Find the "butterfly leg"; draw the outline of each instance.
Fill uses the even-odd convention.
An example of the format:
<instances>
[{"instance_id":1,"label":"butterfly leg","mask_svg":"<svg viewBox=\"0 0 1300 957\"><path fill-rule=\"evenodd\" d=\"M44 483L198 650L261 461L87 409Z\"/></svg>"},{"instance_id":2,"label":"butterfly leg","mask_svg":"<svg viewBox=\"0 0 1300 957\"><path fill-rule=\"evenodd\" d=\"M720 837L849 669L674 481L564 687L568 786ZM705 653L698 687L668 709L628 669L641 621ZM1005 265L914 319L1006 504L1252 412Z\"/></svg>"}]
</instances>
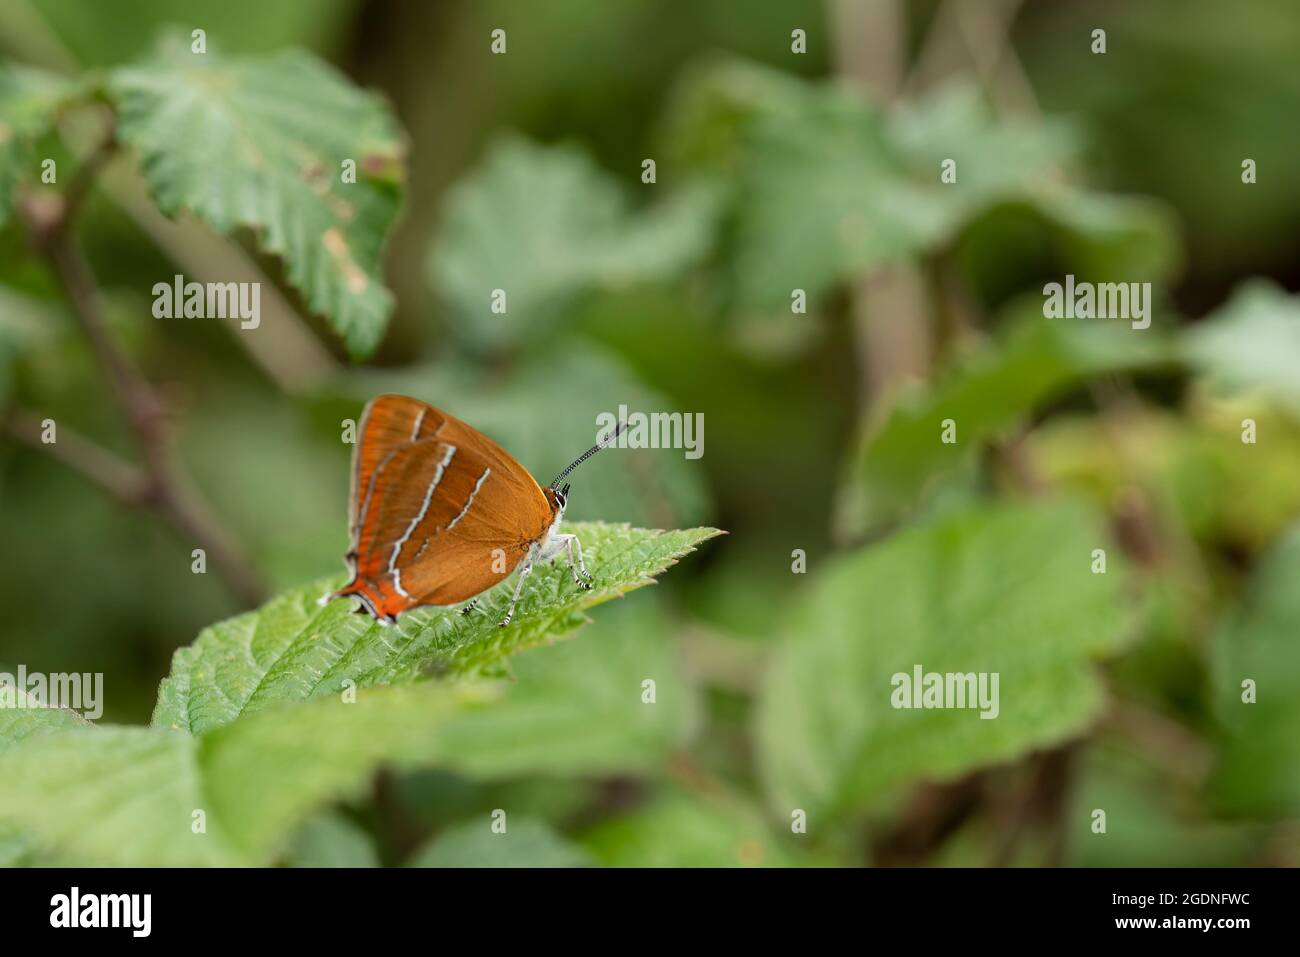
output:
<instances>
[{"instance_id":1,"label":"butterfly leg","mask_svg":"<svg viewBox=\"0 0 1300 957\"><path fill-rule=\"evenodd\" d=\"M586 568L583 556L581 544L576 535L565 535L569 568L573 575L575 583L582 589L587 590L591 589L594 580ZM576 566L575 563L575 550L576 552Z\"/></svg>"},{"instance_id":2,"label":"butterfly leg","mask_svg":"<svg viewBox=\"0 0 1300 957\"><path fill-rule=\"evenodd\" d=\"M460 614L463 616L467 616L479 606L479 598L475 597L468 602L460 609Z\"/></svg>"},{"instance_id":3,"label":"butterfly leg","mask_svg":"<svg viewBox=\"0 0 1300 957\"><path fill-rule=\"evenodd\" d=\"M530 558L526 559L520 570L519 577L514 593L506 613L499 626L503 628L508 626L514 614L516 604L520 595L525 581L531 572L533 567L533 560Z\"/></svg>"}]
</instances>

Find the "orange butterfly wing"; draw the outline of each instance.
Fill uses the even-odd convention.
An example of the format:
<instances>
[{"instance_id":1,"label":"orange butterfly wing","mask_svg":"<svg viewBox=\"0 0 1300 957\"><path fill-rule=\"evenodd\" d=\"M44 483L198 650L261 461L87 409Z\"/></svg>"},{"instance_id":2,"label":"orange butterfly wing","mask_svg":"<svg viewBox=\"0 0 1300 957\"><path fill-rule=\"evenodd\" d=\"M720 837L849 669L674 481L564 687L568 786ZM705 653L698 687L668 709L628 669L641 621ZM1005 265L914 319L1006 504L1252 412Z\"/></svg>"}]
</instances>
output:
<instances>
[{"instance_id":1,"label":"orange butterfly wing","mask_svg":"<svg viewBox=\"0 0 1300 957\"><path fill-rule=\"evenodd\" d=\"M553 506L531 475L498 445L463 422L419 401L387 394L372 401L364 411L354 463L351 508L352 546L347 556L355 577L337 595L358 594L377 616L390 616L420 604L453 604L480 593L510 575L532 543L544 535L554 516Z\"/></svg>"}]
</instances>

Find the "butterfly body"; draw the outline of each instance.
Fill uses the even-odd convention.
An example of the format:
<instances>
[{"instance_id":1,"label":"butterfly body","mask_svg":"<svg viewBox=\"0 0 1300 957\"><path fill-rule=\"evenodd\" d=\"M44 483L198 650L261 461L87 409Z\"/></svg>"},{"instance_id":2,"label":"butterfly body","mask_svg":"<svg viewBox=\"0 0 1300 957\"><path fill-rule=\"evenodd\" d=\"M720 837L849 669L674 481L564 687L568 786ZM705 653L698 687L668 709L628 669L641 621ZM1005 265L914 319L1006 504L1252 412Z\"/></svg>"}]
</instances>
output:
<instances>
[{"instance_id":1,"label":"butterfly body","mask_svg":"<svg viewBox=\"0 0 1300 957\"><path fill-rule=\"evenodd\" d=\"M362 416L354 455L350 509L351 543L345 559L353 576L347 585L325 598L356 597L363 609L382 622L393 622L401 612L422 605L455 605L480 594L520 570L519 582L502 625L508 624L523 584L535 562L550 559L567 550L576 583L590 588L577 537L558 533L566 507L568 485L541 487L528 471L491 439L445 412L406 396L384 395L371 401Z\"/></svg>"}]
</instances>

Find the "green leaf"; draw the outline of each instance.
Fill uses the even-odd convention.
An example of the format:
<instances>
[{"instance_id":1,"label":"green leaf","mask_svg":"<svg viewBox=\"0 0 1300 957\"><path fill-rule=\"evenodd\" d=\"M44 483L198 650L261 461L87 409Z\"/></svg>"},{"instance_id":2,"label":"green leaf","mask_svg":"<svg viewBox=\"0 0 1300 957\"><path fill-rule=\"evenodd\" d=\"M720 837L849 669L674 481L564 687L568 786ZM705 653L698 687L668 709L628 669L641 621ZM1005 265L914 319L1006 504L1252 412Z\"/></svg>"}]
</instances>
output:
<instances>
[{"instance_id":1,"label":"green leaf","mask_svg":"<svg viewBox=\"0 0 1300 957\"><path fill-rule=\"evenodd\" d=\"M395 119L377 97L361 91L327 65L302 52L224 60L212 54L192 55L186 48L154 63L113 71L108 86L119 113L118 136L138 149L154 201L170 216L188 209L221 234L246 226L253 229L260 248L284 258L288 277L312 310L325 316L355 358L371 354L381 338L394 301L381 280L381 249L400 205L404 175L404 147ZM342 182L343 162L355 161L356 183Z\"/></svg>"},{"instance_id":2,"label":"green leaf","mask_svg":"<svg viewBox=\"0 0 1300 957\"><path fill-rule=\"evenodd\" d=\"M24 691L18 691L30 705L26 707L11 706L6 702L0 709L0 753L29 739L73 729L92 727L89 723L77 713L66 709L55 709L42 706L26 696ZM6 690L0 687L0 695L8 694Z\"/></svg>"},{"instance_id":3,"label":"green leaf","mask_svg":"<svg viewBox=\"0 0 1300 957\"><path fill-rule=\"evenodd\" d=\"M793 857L776 839L761 815L747 804L721 796L699 797L671 790L645 807L614 817L583 835L582 844L601 864L610 867L728 867L787 866L793 863Z\"/></svg>"},{"instance_id":4,"label":"green leaf","mask_svg":"<svg viewBox=\"0 0 1300 957\"><path fill-rule=\"evenodd\" d=\"M521 595L514 620L507 629L498 627L515 585L513 576L486 595L477 612L466 617L457 609L417 609L402 616L396 626L382 627L367 615L354 614L351 601L335 601L321 608L316 599L343 580L337 576L283 594L260 609L209 627L194 644L175 653L171 675L161 683L153 725L200 733L278 704L342 692L350 681L360 687L412 681L430 673L462 674L482 671L520 650L541 645L576 629L586 621L583 610L642 586L718 531L709 528L664 532L593 523L573 525L570 530L578 535L596 586L587 592L578 588L562 562L537 567Z\"/></svg>"},{"instance_id":5,"label":"green leaf","mask_svg":"<svg viewBox=\"0 0 1300 957\"><path fill-rule=\"evenodd\" d=\"M655 595L645 593L603 609L599 628L580 639L522 653L511 660L512 687L493 707L452 719L447 736L446 761L464 775L495 778L529 774L605 776L648 772L662 766L664 757L696 729L700 704L695 689L685 681L667 638L672 627ZM646 680L653 680L654 701L646 701Z\"/></svg>"},{"instance_id":6,"label":"green leaf","mask_svg":"<svg viewBox=\"0 0 1300 957\"><path fill-rule=\"evenodd\" d=\"M10 63L0 63L0 227L4 226L8 219L16 189L22 181L37 178L36 159L31 150L32 143L51 129L59 111L78 87L57 75Z\"/></svg>"},{"instance_id":7,"label":"green leaf","mask_svg":"<svg viewBox=\"0 0 1300 957\"><path fill-rule=\"evenodd\" d=\"M928 390L918 388L899 396L895 406L864 442L856 467L857 482L846 490L842 516L847 525L859 529L895 516L903 507L920 499L934 477L965 462L983 441L1011 429L1036 409L1098 375L1157 365L1170 361L1168 343L1147 331L1095 321L1048 320L1036 316L1016 325L1003 343L982 347ZM946 418L956 423L956 443L940 441Z\"/></svg>"},{"instance_id":8,"label":"green leaf","mask_svg":"<svg viewBox=\"0 0 1300 957\"><path fill-rule=\"evenodd\" d=\"M898 784L920 779L943 780L1068 739L1084 730L1101 710L1104 693L1090 662L1120 646L1130 618L1124 599L1124 571L1117 549L1110 549L1099 517L1072 503L1043 505L987 507L922 525L833 562L817 579L790 621L767 671L756 717L760 764L772 806L783 814L805 808L811 820L868 804ZM998 674L998 716L982 719L980 709L894 708L895 674L911 678L918 664L925 673ZM1108 548L1107 573L1092 574L1092 550Z\"/></svg>"},{"instance_id":9,"label":"green leaf","mask_svg":"<svg viewBox=\"0 0 1300 957\"><path fill-rule=\"evenodd\" d=\"M1251 827L1215 819L1190 802L1149 754L1131 752L1109 745L1094 745L1086 750L1073 773L1079 782L1068 797L1069 805L1063 816L1068 867L1231 867L1260 854L1266 833L1251 834ZM1106 834L1093 833L1094 809L1106 810ZM1167 755L1163 762L1172 764L1176 756Z\"/></svg>"},{"instance_id":10,"label":"green leaf","mask_svg":"<svg viewBox=\"0 0 1300 957\"><path fill-rule=\"evenodd\" d=\"M377 763L416 768L437 760L441 731L449 713L487 701L488 688L421 683L413 686L373 689L359 694L354 704L328 699L263 712L196 737L155 728L101 727L44 735L14 744L1 754L0 825L12 827L69 863L103 866L178 866L266 864L277 858L289 836L317 809L332 801L360 795ZM201 832L196 833L197 811L203 812Z\"/></svg>"},{"instance_id":11,"label":"green leaf","mask_svg":"<svg viewBox=\"0 0 1300 957\"><path fill-rule=\"evenodd\" d=\"M299 828L291 842L287 857L292 866L307 868L332 868L377 867L379 863L378 855L368 834L346 817L336 812L324 812L311 818Z\"/></svg>"},{"instance_id":12,"label":"green leaf","mask_svg":"<svg viewBox=\"0 0 1300 957\"><path fill-rule=\"evenodd\" d=\"M1212 783L1215 796L1226 811L1250 815L1290 815L1300 809L1300 654L1300 594L1295 585L1300 572L1300 526L1295 526L1256 571L1242 608L1223 625L1213 644L1214 710L1220 729L1220 761ZM1244 701L1244 681L1255 682L1254 703Z\"/></svg>"},{"instance_id":13,"label":"green leaf","mask_svg":"<svg viewBox=\"0 0 1300 957\"><path fill-rule=\"evenodd\" d=\"M30 841L17 832L5 827L0 826L0 868L7 868L25 866L32 864L36 861Z\"/></svg>"},{"instance_id":14,"label":"green leaf","mask_svg":"<svg viewBox=\"0 0 1300 957\"><path fill-rule=\"evenodd\" d=\"M1078 488L1100 502L1121 503L1136 484L1164 503L1156 510L1181 524L1195 540L1215 549L1226 541L1258 553L1279 538L1300 512L1300 423L1281 410L1247 397L1212 402L1200 397L1179 414L1146 404L1102 417L1080 413L1055 416L1034 428L1022 446L1030 470L1050 487ZM1268 438L1254 445L1243 444L1241 421L1248 416L1256 421L1259 435Z\"/></svg>"},{"instance_id":15,"label":"green leaf","mask_svg":"<svg viewBox=\"0 0 1300 957\"><path fill-rule=\"evenodd\" d=\"M543 147L511 136L494 142L480 168L454 187L430 260L432 282L450 306L450 316L468 342L487 347L546 339L578 295L596 289L614 289L671 278L703 256L710 247L717 207L715 193L702 186L676 192L671 200L641 213L631 210L626 189L574 147ZM493 313L491 295L498 288L506 293L506 312ZM625 181L639 184L639 170L629 171Z\"/></svg>"},{"instance_id":16,"label":"green leaf","mask_svg":"<svg viewBox=\"0 0 1300 957\"><path fill-rule=\"evenodd\" d=\"M1149 201L1101 195L1070 186L1064 170L1081 152L1071 128L1053 121L999 121L973 88L950 86L892 116L863 99L859 91L835 85L809 83L741 62L724 60L693 75L668 123L676 152L702 169L733 179L736 218L735 287L741 306L787 308L792 289L800 288L813 299L873 266L914 257L946 247L979 216L1003 204L1028 204L1044 218L1078 272L1114 280L1164 275L1176 264L1178 252L1172 223L1161 207ZM956 161L956 182L944 184L939 177L945 160Z\"/></svg>"},{"instance_id":17,"label":"green leaf","mask_svg":"<svg viewBox=\"0 0 1300 957\"><path fill-rule=\"evenodd\" d=\"M1287 402L1292 409L1300 410L1300 321L1300 296L1290 296L1270 281L1252 280L1242 285L1224 305L1187 332L1188 360L1207 373L1215 386L1225 390L1260 390Z\"/></svg>"},{"instance_id":18,"label":"green leaf","mask_svg":"<svg viewBox=\"0 0 1300 957\"><path fill-rule=\"evenodd\" d=\"M848 91L829 89L820 95L808 95L805 109L793 115L760 116L753 126L739 182L735 280L740 303L755 307L788 304L792 289L801 288L814 300L825 294L836 282L859 274L870 265L901 259L941 241L949 217L935 192L908 178L905 157L889 139L883 119Z\"/></svg>"},{"instance_id":19,"label":"green leaf","mask_svg":"<svg viewBox=\"0 0 1300 957\"><path fill-rule=\"evenodd\" d=\"M478 822L463 824L442 834L415 854L408 866L426 868L451 867L530 867L561 868L590 866L592 861L583 850L559 835L542 821L506 819L508 828L502 834L492 831L492 821L486 817Z\"/></svg>"}]
</instances>

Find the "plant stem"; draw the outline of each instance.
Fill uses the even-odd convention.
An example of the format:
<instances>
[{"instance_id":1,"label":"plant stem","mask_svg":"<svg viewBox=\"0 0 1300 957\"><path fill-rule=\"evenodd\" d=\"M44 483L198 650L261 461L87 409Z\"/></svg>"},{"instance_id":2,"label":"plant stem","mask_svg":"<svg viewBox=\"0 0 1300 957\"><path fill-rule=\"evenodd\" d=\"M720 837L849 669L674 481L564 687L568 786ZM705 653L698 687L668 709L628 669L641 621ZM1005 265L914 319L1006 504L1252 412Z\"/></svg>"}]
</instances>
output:
<instances>
[{"instance_id":1,"label":"plant stem","mask_svg":"<svg viewBox=\"0 0 1300 957\"><path fill-rule=\"evenodd\" d=\"M859 405L865 421L878 400L886 398L900 383L912 378L923 378L929 370L931 355L928 291L917 265L911 261L876 266L850 285L851 316L857 344L860 386ZM901 0L838 0L831 9L837 37L835 56L837 72L866 91L883 107L892 104L899 95L906 64L907 14Z\"/></svg>"},{"instance_id":2,"label":"plant stem","mask_svg":"<svg viewBox=\"0 0 1300 957\"><path fill-rule=\"evenodd\" d=\"M68 201L22 204L23 218L33 239L51 263L64 288L76 320L113 387L144 458L142 469L127 465L93 443L78 436L54 455L121 499L153 509L205 554L242 605L253 606L265 600L267 591L255 572L207 511L207 507L196 494L186 489L171 465L167 452L164 407L153 389L118 348L109 333L94 275L70 232L70 215L84 191L84 186ZM52 452L59 444L44 445L21 420L9 430L38 447ZM80 174L73 183L86 182Z\"/></svg>"},{"instance_id":3,"label":"plant stem","mask_svg":"<svg viewBox=\"0 0 1300 957\"><path fill-rule=\"evenodd\" d=\"M99 485L124 504L140 505L149 480L141 470L98 444L63 425L58 425L58 441L46 444L42 439L43 425L34 418L20 413L11 413L4 424L5 430L11 437L36 450L44 452L95 484Z\"/></svg>"}]
</instances>

